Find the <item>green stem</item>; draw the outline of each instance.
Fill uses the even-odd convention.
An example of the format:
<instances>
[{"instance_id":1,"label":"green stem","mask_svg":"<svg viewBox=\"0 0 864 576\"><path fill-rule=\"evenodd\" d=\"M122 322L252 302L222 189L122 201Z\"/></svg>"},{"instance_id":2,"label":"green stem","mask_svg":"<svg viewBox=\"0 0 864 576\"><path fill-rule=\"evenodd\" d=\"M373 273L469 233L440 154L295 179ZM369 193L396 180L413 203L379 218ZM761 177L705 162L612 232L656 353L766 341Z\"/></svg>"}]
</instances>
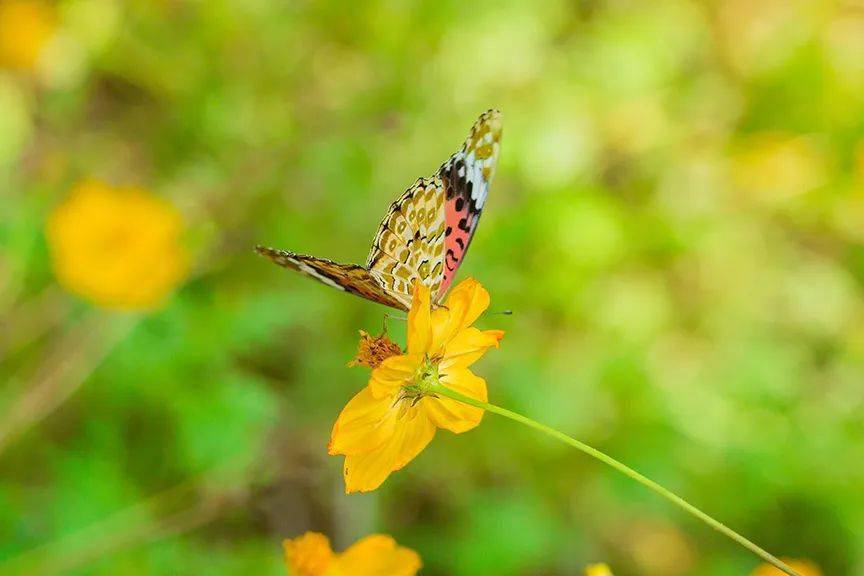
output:
<instances>
[{"instance_id":1,"label":"green stem","mask_svg":"<svg viewBox=\"0 0 864 576\"><path fill-rule=\"evenodd\" d=\"M790 576L802 576L779 559L725 525L710 516L667 489L617 460L594 448L561 432L522 415L504 408L474 399L439 384L435 384L430 387L429 392L454 399L458 401L505 417L530 427L559 440L608 465L663 497L685 511L736 542Z\"/></svg>"}]
</instances>

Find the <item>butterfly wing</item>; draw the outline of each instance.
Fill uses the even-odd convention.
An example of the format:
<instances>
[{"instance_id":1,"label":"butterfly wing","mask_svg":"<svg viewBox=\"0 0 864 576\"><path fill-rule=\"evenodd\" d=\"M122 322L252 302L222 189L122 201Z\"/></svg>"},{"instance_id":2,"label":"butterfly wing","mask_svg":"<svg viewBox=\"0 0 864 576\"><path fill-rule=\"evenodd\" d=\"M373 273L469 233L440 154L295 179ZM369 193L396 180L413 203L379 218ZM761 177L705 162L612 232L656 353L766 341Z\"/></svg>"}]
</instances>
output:
<instances>
[{"instance_id":1,"label":"butterfly wing","mask_svg":"<svg viewBox=\"0 0 864 576\"><path fill-rule=\"evenodd\" d=\"M472 240L496 169L502 131L501 113L496 110L488 110L477 119L461 149L442 165L438 173L446 191L445 214L445 253L443 277L436 296L440 300L450 286Z\"/></svg>"},{"instance_id":2,"label":"butterfly wing","mask_svg":"<svg viewBox=\"0 0 864 576\"><path fill-rule=\"evenodd\" d=\"M406 303L395 298L382 287L382 283L376 279L375 275L365 268L357 265L341 264L325 259L304 255L282 250L257 246L255 251L281 266L294 270L319 281L327 285L391 307L407 310L410 305L410 297Z\"/></svg>"},{"instance_id":3,"label":"butterfly wing","mask_svg":"<svg viewBox=\"0 0 864 576\"><path fill-rule=\"evenodd\" d=\"M367 259L367 268L390 295L404 304L405 308L410 307L413 281L417 280L428 286L433 293L437 293L443 280L445 219L443 182L438 177L429 179L418 179L402 196L392 203L380 225Z\"/></svg>"},{"instance_id":4,"label":"butterfly wing","mask_svg":"<svg viewBox=\"0 0 864 576\"><path fill-rule=\"evenodd\" d=\"M497 162L501 132L501 119L499 111L491 110L480 116L460 150L447 161L432 178L419 179L391 205L376 234L365 267L341 264L328 260L260 246L255 250L281 266L298 271L325 284L395 308L406 310L411 306L413 284L416 279L428 286L438 302L443 298L469 246L486 199Z\"/></svg>"},{"instance_id":5,"label":"butterfly wing","mask_svg":"<svg viewBox=\"0 0 864 576\"><path fill-rule=\"evenodd\" d=\"M432 293L437 293L443 277L445 217L443 184L440 178L424 179L420 178L391 205L376 234L365 267L341 264L328 260L271 248L257 247L257 251L281 266L298 271L323 283L398 309L409 310L412 299L413 282L417 280L429 286Z\"/></svg>"}]
</instances>

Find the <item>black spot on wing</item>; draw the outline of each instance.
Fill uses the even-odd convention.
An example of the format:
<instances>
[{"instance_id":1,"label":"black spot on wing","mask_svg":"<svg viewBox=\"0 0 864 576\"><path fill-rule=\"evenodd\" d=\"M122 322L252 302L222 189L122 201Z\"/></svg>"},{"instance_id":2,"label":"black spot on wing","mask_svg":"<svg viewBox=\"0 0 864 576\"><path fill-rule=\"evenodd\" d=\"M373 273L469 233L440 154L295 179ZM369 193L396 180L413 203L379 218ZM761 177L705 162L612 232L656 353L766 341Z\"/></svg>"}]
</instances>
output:
<instances>
[{"instance_id":1,"label":"black spot on wing","mask_svg":"<svg viewBox=\"0 0 864 576\"><path fill-rule=\"evenodd\" d=\"M443 181L446 193L446 198L448 201L455 198L460 199L469 199L470 195L466 196L467 189L465 176L458 176L461 169L465 174L465 167L464 160L460 157L453 156L439 168L439 176Z\"/></svg>"},{"instance_id":2,"label":"black spot on wing","mask_svg":"<svg viewBox=\"0 0 864 576\"><path fill-rule=\"evenodd\" d=\"M447 270L451 272L455 270L458 266L459 259L455 255L452 249L448 249L446 254L445 261L445 266Z\"/></svg>"}]
</instances>

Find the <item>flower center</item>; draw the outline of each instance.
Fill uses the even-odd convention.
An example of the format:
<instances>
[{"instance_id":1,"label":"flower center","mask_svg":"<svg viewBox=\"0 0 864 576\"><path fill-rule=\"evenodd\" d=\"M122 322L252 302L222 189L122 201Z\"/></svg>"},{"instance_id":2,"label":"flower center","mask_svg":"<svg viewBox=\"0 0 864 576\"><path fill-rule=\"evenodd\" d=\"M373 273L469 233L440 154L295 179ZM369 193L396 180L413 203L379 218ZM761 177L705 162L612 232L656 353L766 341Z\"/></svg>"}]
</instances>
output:
<instances>
[{"instance_id":1,"label":"flower center","mask_svg":"<svg viewBox=\"0 0 864 576\"><path fill-rule=\"evenodd\" d=\"M436 397L432 392L433 388L439 383L438 360L427 357L419 366L414 376L410 382L403 386L397 401L408 400L411 406L415 405L425 396Z\"/></svg>"}]
</instances>

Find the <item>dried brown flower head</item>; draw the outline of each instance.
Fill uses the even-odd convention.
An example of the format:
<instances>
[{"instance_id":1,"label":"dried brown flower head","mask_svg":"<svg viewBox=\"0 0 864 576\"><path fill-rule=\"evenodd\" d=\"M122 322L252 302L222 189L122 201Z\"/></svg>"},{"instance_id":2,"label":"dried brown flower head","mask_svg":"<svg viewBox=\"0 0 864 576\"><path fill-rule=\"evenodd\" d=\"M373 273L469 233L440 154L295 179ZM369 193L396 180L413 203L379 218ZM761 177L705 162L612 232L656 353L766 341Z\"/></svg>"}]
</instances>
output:
<instances>
[{"instance_id":1,"label":"dried brown flower head","mask_svg":"<svg viewBox=\"0 0 864 576\"><path fill-rule=\"evenodd\" d=\"M386 359L392 356L402 354L401 348L395 343L384 333L378 336L373 336L360 329L360 339L356 358L348 363L348 367L361 366L365 366L375 369Z\"/></svg>"}]
</instances>

